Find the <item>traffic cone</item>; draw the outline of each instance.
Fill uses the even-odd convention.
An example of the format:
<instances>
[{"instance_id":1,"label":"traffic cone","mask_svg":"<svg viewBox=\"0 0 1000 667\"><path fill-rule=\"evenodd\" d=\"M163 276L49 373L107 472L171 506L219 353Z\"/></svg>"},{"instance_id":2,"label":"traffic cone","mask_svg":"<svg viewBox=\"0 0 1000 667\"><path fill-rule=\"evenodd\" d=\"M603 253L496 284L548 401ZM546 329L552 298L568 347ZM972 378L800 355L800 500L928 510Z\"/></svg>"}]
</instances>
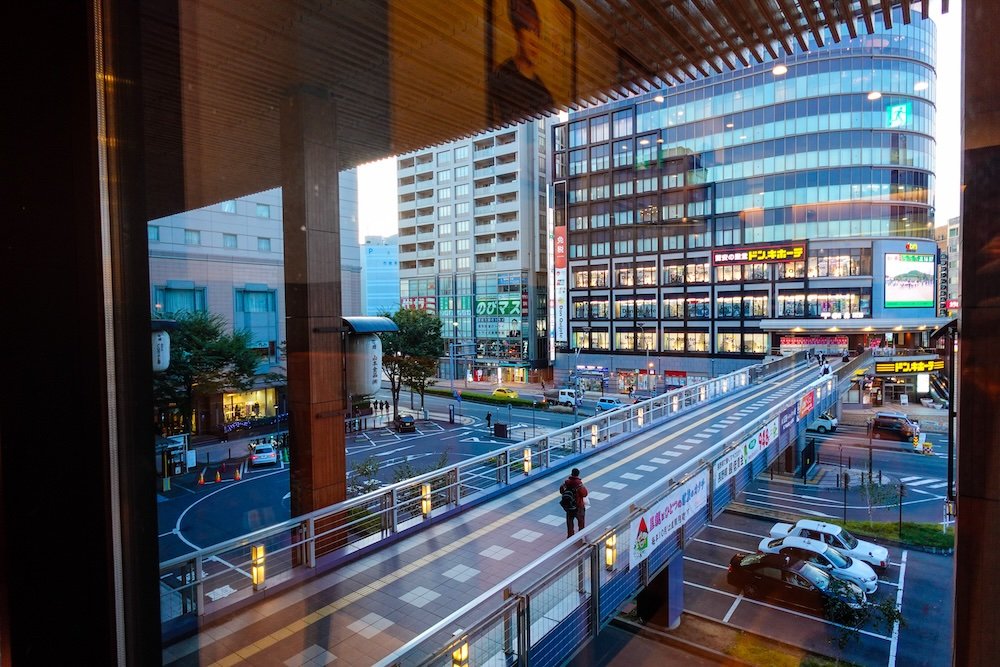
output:
<instances>
[{"instance_id":1,"label":"traffic cone","mask_svg":"<svg viewBox=\"0 0 1000 667\"><path fill-rule=\"evenodd\" d=\"M217 483L221 482L221 473L217 470L215 478L215 482Z\"/></svg>"},{"instance_id":2,"label":"traffic cone","mask_svg":"<svg viewBox=\"0 0 1000 667\"><path fill-rule=\"evenodd\" d=\"M204 475L204 471L201 471L199 475L198 485L203 485L205 484Z\"/></svg>"},{"instance_id":3,"label":"traffic cone","mask_svg":"<svg viewBox=\"0 0 1000 667\"><path fill-rule=\"evenodd\" d=\"M239 481L241 480L241 476L240 469L238 466L235 470L234 479L234 481Z\"/></svg>"}]
</instances>

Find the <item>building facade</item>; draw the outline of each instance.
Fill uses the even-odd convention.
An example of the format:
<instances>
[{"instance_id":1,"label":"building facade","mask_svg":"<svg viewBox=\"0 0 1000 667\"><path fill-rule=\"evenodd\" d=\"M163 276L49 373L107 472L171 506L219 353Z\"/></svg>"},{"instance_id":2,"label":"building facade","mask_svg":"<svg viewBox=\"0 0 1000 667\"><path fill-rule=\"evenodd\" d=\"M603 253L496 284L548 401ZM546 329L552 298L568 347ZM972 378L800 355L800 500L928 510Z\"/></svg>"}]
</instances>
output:
<instances>
[{"instance_id":1,"label":"building facade","mask_svg":"<svg viewBox=\"0 0 1000 667\"><path fill-rule=\"evenodd\" d=\"M539 377L538 371L547 366L545 199L546 186L545 129L541 122L532 122L489 132L398 158L400 306L426 309L439 315L447 348L442 353L440 376L469 382L522 383Z\"/></svg>"},{"instance_id":2,"label":"building facade","mask_svg":"<svg viewBox=\"0 0 1000 667\"><path fill-rule=\"evenodd\" d=\"M934 25L926 21L836 43L825 34L827 47L573 113L552 128L552 185L555 289L552 317L557 379L615 391L652 390L726 372L772 355L807 347L831 352L892 343L935 319L933 218L935 90Z\"/></svg>"},{"instance_id":3,"label":"building facade","mask_svg":"<svg viewBox=\"0 0 1000 667\"><path fill-rule=\"evenodd\" d=\"M394 235L389 237L373 236L366 236L361 248L362 265L361 284L363 315L370 316L396 312L400 308L399 257L399 249L398 236Z\"/></svg>"},{"instance_id":4,"label":"building facade","mask_svg":"<svg viewBox=\"0 0 1000 667\"><path fill-rule=\"evenodd\" d=\"M247 329L252 333L252 346L260 357L257 382L250 390L198 397L191 420L194 434L222 433L237 424L258 418L271 418L285 412L284 383L275 377L284 375L285 308L282 201L280 187L151 221L147 225L151 298L155 316L166 318L180 312L208 312L222 316L233 330ZM356 170L340 173L341 246L343 312L347 315L360 314L360 249L357 239L357 203ZM155 417L165 432L178 432L185 423L178 413L165 410Z\"/></svg>"},{"instance_id":5,"label":"building facade","mask_svg":"<svg viewBox=\"0 0 1000 667\"><path fill-rule=\"evenodd\" d=\"M938 309L941 315L951 317L956 316L961 304L961 290L960 286L961 268L961 219L957 217L949 220L946 226L942 225L935 227L935 239L938 245L939 252Z\"/></svg>"}]
</instances>

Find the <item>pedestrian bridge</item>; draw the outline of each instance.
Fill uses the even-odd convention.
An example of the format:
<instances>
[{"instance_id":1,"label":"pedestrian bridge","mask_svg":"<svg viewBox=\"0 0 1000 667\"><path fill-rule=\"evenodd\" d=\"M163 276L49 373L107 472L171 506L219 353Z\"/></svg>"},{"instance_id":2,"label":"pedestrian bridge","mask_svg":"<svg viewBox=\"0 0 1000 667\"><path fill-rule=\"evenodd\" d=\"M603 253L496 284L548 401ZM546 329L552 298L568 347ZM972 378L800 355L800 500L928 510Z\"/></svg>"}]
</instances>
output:
<instances>
[{"instance_id":1,"label":"pedestrian bridge","mask_svg":"<svg viewBox=\"0 0 1000 667\"><path fill-rule=\"evenodd\" d=\"M756 475L783 455L783 470L810 464L803 431L811 418L833 405L864 355L821 378L815 366L799 355L682 388L575 424L161 564L161 611L165 665L309 664L408 665L559 664L598 633L626 602L651 590L669 620L680 616L683 545ZM579 467L592 499L585 529L568 539L556 489L570 467Z\"/></svg>"}]
</instances>

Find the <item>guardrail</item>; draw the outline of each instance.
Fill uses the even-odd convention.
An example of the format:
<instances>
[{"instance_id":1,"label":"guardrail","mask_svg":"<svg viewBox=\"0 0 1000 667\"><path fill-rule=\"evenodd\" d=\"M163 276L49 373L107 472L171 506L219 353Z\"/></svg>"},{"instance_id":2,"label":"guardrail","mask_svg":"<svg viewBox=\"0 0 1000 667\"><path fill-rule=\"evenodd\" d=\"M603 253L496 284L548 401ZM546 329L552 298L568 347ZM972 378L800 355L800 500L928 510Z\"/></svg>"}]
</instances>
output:
<instances>
[{"instance_id":1,"label":"guardrail","mask_svg":"<svg viewBox=\"0 0 1000 667\"><path fill-rule=\"evenodd\" d=\"M266 587L276 587L298 578L298 573L307 568L325 569L358 558L387 540L395 539L544 474L614 444L628 436L720 397L750 387L753 366L594 416L564 428L483 454L221 543L160 563L161 619L166 637L183 632L187 628L176 620L216 613L246 602L265 584L254 584L255 574L266 573Z\"/></svg>"},{"instance_id":2,"label":"guardrail","mask_svg":"<svg viewBox=\"0 0 1000 667\"><path fill-rule=\"evenodd\" d=\"M800 398L794 395L709 449L698 459L689 462L636 495L579 533L581 541L567 540L445 618L379 662L375 667L408 667L412 665L558 664L601 630L604 624L685 546L686 538L720 513L732 497L781 453L782 439L766 443L760 455L736 470L717 467L742 451L749 437L760 434L792 406L797 416ZM709 483L703 506L690 510L692 515L633 570L628 555L633 538L633 522L652 507L706 474ZM828 376L803 387L801 396L814 391L814 412L825 410L837 397L834 380ZM803 435L808 416L798 423L796 437ZM790 435L784 441L784 447L793 440Z\"/></svg>"}]
</instances>

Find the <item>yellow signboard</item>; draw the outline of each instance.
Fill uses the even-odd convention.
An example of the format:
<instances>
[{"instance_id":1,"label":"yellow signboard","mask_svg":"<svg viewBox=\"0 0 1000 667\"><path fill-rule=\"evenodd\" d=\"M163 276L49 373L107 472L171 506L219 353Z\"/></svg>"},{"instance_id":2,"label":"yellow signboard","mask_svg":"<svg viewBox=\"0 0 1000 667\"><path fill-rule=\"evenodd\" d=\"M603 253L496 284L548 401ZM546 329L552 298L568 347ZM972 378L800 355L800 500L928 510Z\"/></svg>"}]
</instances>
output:
<instances>
[{"instance_id":1,"label":"yellow signboard","mask_svg":"<svg viewBox=\"0 0 1000 667\"><path fill-rule=\"evenodd\" d=\"M779 246L763 246L739 248L720 250L713 253L713 263L717 266L756 263L788 262L804 260L806 253L806 244L788 244Z\"/></svg>"},{"instance_id":2,"label":"yellow signboard","mask_svg":"<svg viewBox=\"0 0 1000 667\"><path fill-rule=\"evenodd\" d=\"M944 369L944 360L918 360L916 361L906 361L876 362L875 369L877 374L897 374L924 373Z\"/></svg>"}]
</instances>

